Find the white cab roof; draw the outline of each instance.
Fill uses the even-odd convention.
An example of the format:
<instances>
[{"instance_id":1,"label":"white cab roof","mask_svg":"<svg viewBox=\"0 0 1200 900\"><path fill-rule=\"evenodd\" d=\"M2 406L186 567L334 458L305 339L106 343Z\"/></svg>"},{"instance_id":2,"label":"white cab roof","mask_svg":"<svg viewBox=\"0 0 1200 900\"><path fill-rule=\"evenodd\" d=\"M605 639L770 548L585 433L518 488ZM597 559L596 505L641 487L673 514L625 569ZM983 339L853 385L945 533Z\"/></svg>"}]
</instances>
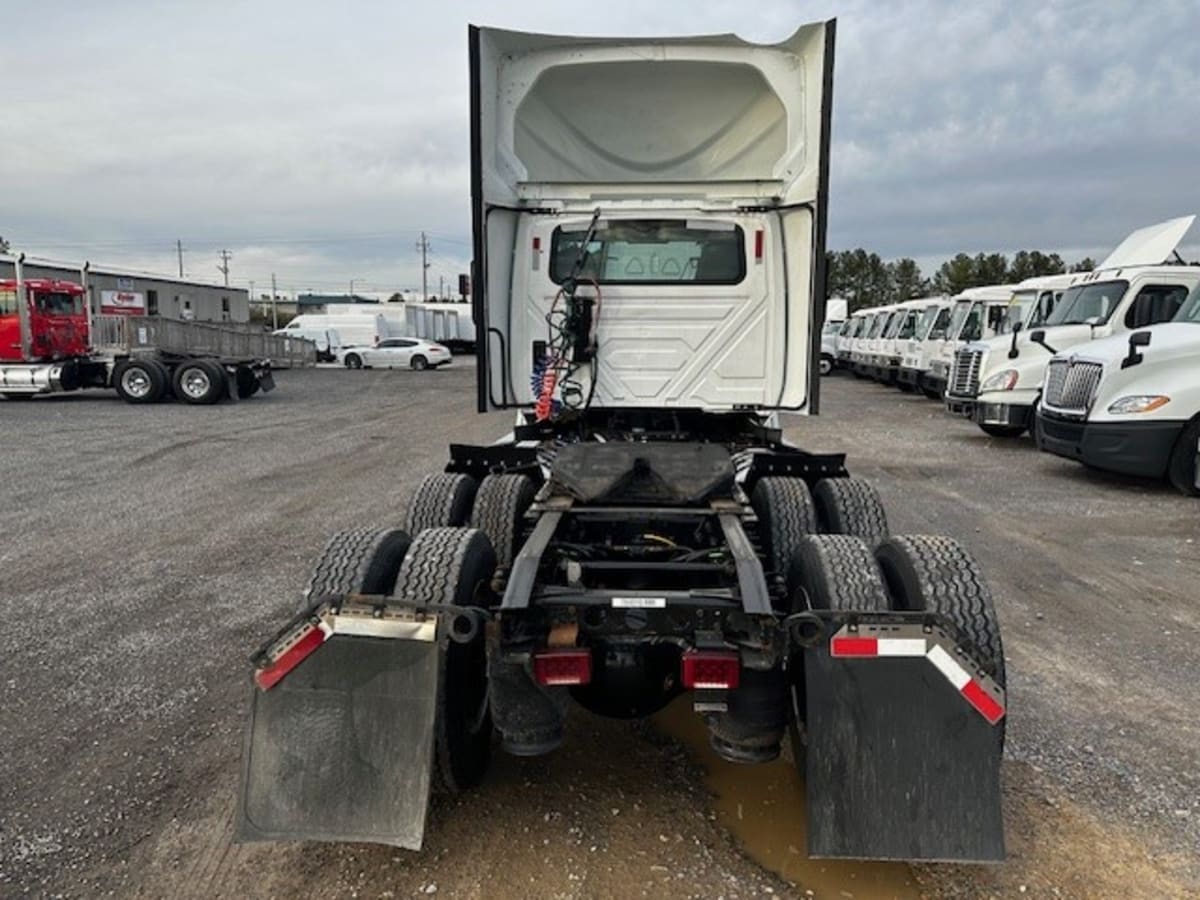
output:
<instances>
[{"instance_id":1,"label":"white cab roof","mask_svg":"<svg viewBox=\"0 0 1200 900\"><path fill-rule=\"evenodd\" d=\"M1097 271L1124 267L1157 265L1166 262L1190 228L1197 217L1193 214L1141 228L1133 232L1102 262L1096 267Z\"/></svg>"}]
</instances>

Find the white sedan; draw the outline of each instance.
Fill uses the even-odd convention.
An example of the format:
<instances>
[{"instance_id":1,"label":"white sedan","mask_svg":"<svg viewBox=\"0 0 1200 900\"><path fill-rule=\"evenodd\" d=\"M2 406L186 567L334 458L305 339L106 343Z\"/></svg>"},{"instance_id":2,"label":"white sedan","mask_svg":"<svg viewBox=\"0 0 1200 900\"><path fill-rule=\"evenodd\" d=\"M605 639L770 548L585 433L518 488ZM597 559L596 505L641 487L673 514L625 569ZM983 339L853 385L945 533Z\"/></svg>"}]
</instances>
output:
<instances>
[{"instance_id":1,"label":"white sedan","mask_svg":"<svg viewBox=\"0 0 1200 900\"><path fill-rule=\"evenodd\" d=\"M346 347L339 351L338 358L347 368L394 368L401 367L422 370L451 364L452 356L447 347L437 343L415 338L388 338L371 347L360 346Z\"/></svg>"}]
</instances>

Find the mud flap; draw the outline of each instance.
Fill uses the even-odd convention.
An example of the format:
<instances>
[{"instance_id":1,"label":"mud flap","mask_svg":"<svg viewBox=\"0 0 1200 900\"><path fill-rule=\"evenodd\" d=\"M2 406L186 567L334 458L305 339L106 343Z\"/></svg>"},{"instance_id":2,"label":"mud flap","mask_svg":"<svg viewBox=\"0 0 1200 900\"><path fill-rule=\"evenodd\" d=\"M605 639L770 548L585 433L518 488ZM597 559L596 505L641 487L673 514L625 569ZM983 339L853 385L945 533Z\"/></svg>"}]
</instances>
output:
<instances>
[{"instance_id":1,"label":"mud flap","mask_svg":"<svg viewBox=\"0 0 1200 900\"><path fill-rule=\"evenodd\" d=\"M416 850L421 849L430 790L439 665L439 643L334 634L268 691L255 688L243 757L243 774L237 826L238 841L299 840L374 842Z\"/></svg>"},{"instance_id":2,"label":"mud flap","mask_svg":"<svg viewBox=\"0 0 1200 900\"><path fill-rule=\"evenodd\" d=\"M1004 859L999 773L1002 753L1002 732L970 704L939 668L924 658L834 658L826 645L805 650L806 777L809 856L819 857L945 861L995 861Z\"/></svg>"}]
</instances>

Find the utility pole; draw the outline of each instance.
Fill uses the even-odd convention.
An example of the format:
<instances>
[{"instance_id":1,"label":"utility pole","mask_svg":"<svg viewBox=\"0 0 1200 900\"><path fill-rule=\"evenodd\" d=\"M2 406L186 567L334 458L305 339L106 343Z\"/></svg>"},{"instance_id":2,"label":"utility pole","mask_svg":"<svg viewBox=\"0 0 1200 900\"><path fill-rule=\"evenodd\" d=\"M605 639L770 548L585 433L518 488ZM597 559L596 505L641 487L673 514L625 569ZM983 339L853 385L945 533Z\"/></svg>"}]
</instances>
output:
<instances>
[{"instance_id":1,"label":"utility pole","mask_svg":"<svg viewBox=\"0 0 1200 900\"><path fill-rule=\"evenodd\" d=\"M440 300L445 300L444 275L439 275L439 292L438 296Z\"/></svg>"},{"instance_id":2,"label":"utility pole","mask_svg":"<svg viewBox=\"0 0 1200 900\"><path fill-rule=\"evenodd\" d=\"M223 263L217 267L224 274L224 286L229 287L229 261L233 255L227 250L224 249L218 254Z\"/></svg>"},{"instance_id":3,"label":"utility pole","mask_svg":"<svg viewBox=\"0 0 1200 900\"><path fill-rule=\"evenodd\" d=\"M428 291L427 280L429 265L427 257L431 247L425 233L422 230L420 239L417 244L417 249L421 252L422 264L422 302L428 302Z\"/></svg>"},{"instance_id":4,"label":"utility pole","mask_svg":"<svg viewBox=\"0 0 1200 900\"><path fill-rule=\"evenodd\" d=\"M272 292L271 290L272 304L273 330L278 330L277 297L276 276L274 271L271 276Z\"/></svg>"},{"instance_id":5,"label":"utility pole","mask_svg":"<svg viewBox=\"0 0 1200 900\"><path fill-rule=\"evenodd\" d=\"M255 280L249 280L249 308L252 312L254 308L255 296Z\"/></svg>"},{"instance_id":6,"label":"utility pole","mask_svg":"<svg viewBox=\"0 0 1200 900\"><path fill-rule=\"evenodd\" d=\"M355 279L351 277L349 284L350 289L349 298L352 303L354 299L354 283Z\"/></svg>"},{"instance_id":7,"label":"utility pole","mask_svg":"<svg viewBox=\"0 0 1200 900\"><path fill-rule=\"evenodd\" d=\"M177 239L178 270L179 279L182 279L184 275L183 260L183 249L181 240Z\"/></svg>"}]
</instances>

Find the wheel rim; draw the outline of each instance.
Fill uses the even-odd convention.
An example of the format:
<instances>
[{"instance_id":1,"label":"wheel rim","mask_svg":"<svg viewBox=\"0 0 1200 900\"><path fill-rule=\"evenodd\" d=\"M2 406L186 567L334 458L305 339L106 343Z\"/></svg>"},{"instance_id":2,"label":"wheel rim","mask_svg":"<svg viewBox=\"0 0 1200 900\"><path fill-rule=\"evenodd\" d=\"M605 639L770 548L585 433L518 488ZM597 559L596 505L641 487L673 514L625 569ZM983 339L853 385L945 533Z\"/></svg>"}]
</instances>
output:
<instances>
[{"instance_id":1,"label":"wheel rim","mask_svg":"<svg viewBox=\"0 0 1200 900\"><path fill-rule=\"evenodd\" d=\"M211 389L211 381L207 373L196 367L190 367L185 370L180 379L180 388L189 399L201 399L206 396Z\"/></svg>"},{"instance_id":2,"label":"wheel rim","mask_svg":"<svg viewBox=\"0 0 1200 900\"><path fill-rule=\"evenodd\" d=\"M140 398L148 396L152 388L152 381L147 371L139 366L131 366L125 370L121 377L121 384L125 393L131 397Z\"/></svg>"}]
</instances>

